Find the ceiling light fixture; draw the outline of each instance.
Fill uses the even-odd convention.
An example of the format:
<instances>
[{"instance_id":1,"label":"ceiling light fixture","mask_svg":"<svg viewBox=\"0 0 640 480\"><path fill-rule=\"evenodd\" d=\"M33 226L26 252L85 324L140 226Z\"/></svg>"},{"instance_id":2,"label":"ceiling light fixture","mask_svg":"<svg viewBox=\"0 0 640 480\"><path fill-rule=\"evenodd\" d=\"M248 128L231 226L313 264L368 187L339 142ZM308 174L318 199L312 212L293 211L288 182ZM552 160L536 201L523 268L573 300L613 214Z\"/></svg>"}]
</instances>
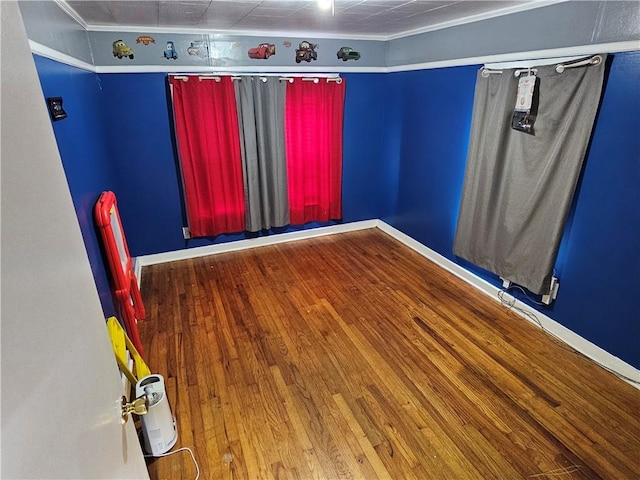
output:
<instances>
[{"instance_id":1,"label":"ceiling light fixture","mask_svg":"<svg viewBox=\"0 0 640 480\"><path fill-rule=\"evenodd\" d=\"M318 5L320 9L325 10L331 10L332 17L334 14L335 16L335 0L318 0Z\"/></svg>"}]
</instances>

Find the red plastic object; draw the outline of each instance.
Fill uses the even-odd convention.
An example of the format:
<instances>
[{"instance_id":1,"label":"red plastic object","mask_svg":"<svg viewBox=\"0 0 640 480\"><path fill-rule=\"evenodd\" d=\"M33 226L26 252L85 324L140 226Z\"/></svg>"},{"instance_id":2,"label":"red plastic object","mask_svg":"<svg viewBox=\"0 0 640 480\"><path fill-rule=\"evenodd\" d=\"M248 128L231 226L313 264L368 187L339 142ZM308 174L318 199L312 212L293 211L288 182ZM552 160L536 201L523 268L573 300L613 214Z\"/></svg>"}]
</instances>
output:
<instances>
[{"instance_id":1,"label":"red plastic object","mask_svg":"<svg viewBox=\"0 0 640 480\"><path fill-rule=\"evenodd\" d=\"M101 235L108 262L115 294L120 306L120 310L128 335L138 352L142 355L143 350L136 321L145 319L145 311L135 274L133 270L133 262L130 256L120 218L114 193L107 190L101 194L95 206L94 211L95 220Z\"/></svg>"}]
</instances>

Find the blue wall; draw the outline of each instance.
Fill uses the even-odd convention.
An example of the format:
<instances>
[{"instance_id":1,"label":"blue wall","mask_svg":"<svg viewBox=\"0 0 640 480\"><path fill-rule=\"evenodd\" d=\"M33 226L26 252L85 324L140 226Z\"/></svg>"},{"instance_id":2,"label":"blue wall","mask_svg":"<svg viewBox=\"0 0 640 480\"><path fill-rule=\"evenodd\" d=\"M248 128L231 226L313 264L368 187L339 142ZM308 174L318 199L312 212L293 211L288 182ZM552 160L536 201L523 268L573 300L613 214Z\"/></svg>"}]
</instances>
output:
<instances>
[{"instance_id":1,"label":"blue wall","mask_svg":"<svg viewBox=\"0 0 640 480\"><path fill-rule=\"evenodd\" d=\"M115 192L131 255L138 256L297 230L315 228L323 225L315 223L253 234L221 235L215 238L186 240L182 238L183 212L171 122L166 74L109 74L97 75L35 55L36 65L45 96L62 96L68 117L53 124L65 171L105 315L114 315L114 305L102 253L93 220L93 207L102 190L111 190ZM378 218L378 210L385 201L380 173L383 115L382 100L385 94L386 76L382 74L347 75L347 91L345 103L343 179L343 223Z\"/></svg>"},{"instance_id":2,"label":"blue wall","mask_svg":"<svg viewBox=\"0 0 640 480\"><path fill-rule=\"evenodd\" d=\"M391 190L389 183L389 178L384 175L381 167L385 158L382 150L385 133L384 126L384 100L387 96L388 74L341 74L346 80L343 150L343 222L349 222L380 218L380 211L387 208L390 201L388 194Z\"/></svg>"},{"instance_id":3,"label":"blue wall","mask_svg":"<svg viewBox=\"0 0 640 480\"><path fill-rule=\"evenodd\" d=\"M99 76L107 106L103 113L109 139L110 159L118 173L118 184L114 191L118 199L119 208L131 255L137 256L186 248L182 235L182 218L178 176L174 156L167 99L166 74L151 73L147 74L103 74Z\"/></svg>"},{"instance_id":4,"label":"blue wall","mask_svg":"<svg viewBox=\"0 0 640 480\"><path fill-rule=\"evenodd\" d=\"M640 367L640 215L640 53L618 54L613 58L592 140L559 258L560 288L558 300L543 312L573 331L635 367ZM452 249L465 166L477 67L457 67L452 68L390 74L392 87L396 94L389 101L400 105L397 118L388 120L401 124L400 140L392 138L388 141L400 143L398 166L398 198L395 212L385 218L387 222L444 256L462 265L497 286L501 283L496 276L483 271L453 256Z\"/></svg>"},{"instance_id":5,"label":"blue wall","mask_svg":"<svg viewBox=\"0 0 640 480\"><path fill-rule=\"evenodd\" d=\"M391 137L387 140L398 144L398 192L396 209L393 215L386 218L387 222L443 255L453 259L451 248L454 236L468 144L476 73L478 67L472 66L396 73L390 75L395 93L390 102L395 103L398 117L387 121L401 125L400 140Z\"/></svg>"},{"instance_id":6,"label":"blue wall","mask_svg":"<svg viewBox=\"0 0 640 480\"><path fill-rule=\"evenodd\" d=\"M69 117L52 123L80 227L105 316L115 315L115 309L99 241L93 220L93 208L101 192L110 189L114 186L114 172L107 155L103 121L103 106L96 75L77 68L68 66L39 56L33 56L45 97L63 97L63 106Z\"/></svg>"},{"instance_id":7,"label":"blue wall","mask_svg":"<svg viewBox=\"0 0 640 480\"><path fill-rule=\"evenodd\" d=\"M302 227L287 227L257 234L222 235L209 239L196 239L185 241L182 236L183 216L179 176L172 137L166 74L100 74L102 89L108 105L104 112L108 135L111 160L119 173L118 185L114 190L118 198L120 211L132 257L243 239L267 234L314 228L321 224L309 224ZM343 176L343 223L378 218L379 206L386 200L379 194L382 190L380 172L383 118L382 104L385 94L386 76L382 74L345 75L347 88L345 102Z\"/></svg>"},{"instance_id":8,"label":"blue wall","mask_svg":"<svg viewBox=\"0 0 640 480\"><path fill-rule=\"evenodd\" d=\"M640 53L615 55L602 100L575 205L575 209L564 252L562 276L559 296L551 316L572 330L640 369Z\"/></svg>"},{"instance_id":9,"label":"blue wall","mask_svg":"<svg viewBox=\"0 0 640 480\"><path fill-rule=\"evenodd\" d=\"M477 66L471 66L386 74L346 74L347 92L345 104L343 206L345 222L381 218L434 250L499 286L498 278L453 256L452 249L466 158ZM46 96L63 96L70 117L53 125L106 316L114 310L91 216L92 207L101 190L110 189L116 192L131 252L135 256L248 238L244 234L186 241L181 236L183 217L169 115L165 74L92 74L37 57L36 62ZM636 293L640 284L640 164L640 52L614 56L572 214L563 240L557 267L561 283L558 300L543 312L585 338L636 367L640 367L640 296ZM276 232L296 230L291 226Z\"/></svg>"}]
</instances>

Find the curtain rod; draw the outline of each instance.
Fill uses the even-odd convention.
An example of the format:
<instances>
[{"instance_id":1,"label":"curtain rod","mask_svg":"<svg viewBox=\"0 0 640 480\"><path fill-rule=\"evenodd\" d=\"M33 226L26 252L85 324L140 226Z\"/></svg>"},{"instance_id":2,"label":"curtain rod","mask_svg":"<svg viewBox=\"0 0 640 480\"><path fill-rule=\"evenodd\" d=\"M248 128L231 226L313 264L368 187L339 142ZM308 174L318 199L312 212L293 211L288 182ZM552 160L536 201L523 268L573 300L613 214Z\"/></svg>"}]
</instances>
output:
<instances>
[{"instance_id":1,"label":"curtain rod","mask_svg":"<svg viewBox=\"0 0 640 480\"><path fill-rule=\"evenodd\" d=\"M595 55L572 63L571 62L565 63L558 63L555 68L556 72L561 74L567 69L585 66L594 66L600 64L602 61L602 55ZM487 78L492 74L499 74L503 73L503 70L493 70L483 66L481 75L483 78ZM517 77L526 72L530 72L537 73L537 69L532 67L528 67L514 70L514 75Z\"/></svg>"},{"instance_id":2,"label":"curtain rod","mask_svg":"<svg viewBox=\"0 0 640 480\"><path fill-rule=\"evenodd\" d=\"M487 78L492 74L502 74L503 72L503 70L491 70L484 67L481 67L482 73L481 71L481 75L483 78Z\"/></svg>"},{"instance_id":3,"label":"curtain rod","mask_svg":"<svg viewBox=\"0 0 640 480\"><path fill-rule=\"evenodd\" d=\"M302 78L303 81L313 81L314 83L318 83L320 79L324 79L328 82L334 81L338 83L342 83L342 78L337 74L280 74L266 73L257 75L255 74L234 74L234 75L224 73L220 74L210 74L198 75L194 74L190 75L178 74L169 74L170 77L187 82L190 77L198 77L199 81L206 80L213 80L217 82L220 82L223 76L228 76L233 80L241 81L243 77L253 77L257 76L261 81L266 82L268 77L274 76L278 76L280 81L287 81L291 84L294 80L294 78Z\"/></svg>"},{"instance_id":4,"label":"curtain rod","mask_svg":"<svg viewBox=\"0 0 640 480\"><path fill-rule=\"evenodd\" d=\"M594 66L600 64L602 61L602 56L598 55L595 55L590 58L585 59L574 63L560 64L556 65L555 69L557 73L563 73L565 69L568 69L583 66Z\"/></svg>"}]
</instances>

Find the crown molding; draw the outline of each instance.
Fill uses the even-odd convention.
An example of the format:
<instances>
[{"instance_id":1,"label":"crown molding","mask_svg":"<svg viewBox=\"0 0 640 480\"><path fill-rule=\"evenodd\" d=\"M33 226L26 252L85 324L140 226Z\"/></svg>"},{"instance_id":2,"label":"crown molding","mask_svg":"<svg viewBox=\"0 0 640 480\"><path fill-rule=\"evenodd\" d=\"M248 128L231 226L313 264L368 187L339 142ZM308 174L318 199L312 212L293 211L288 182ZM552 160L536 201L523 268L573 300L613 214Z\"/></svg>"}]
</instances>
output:
<instances>
[{"instance_id":1,"label":"crown molding","mask_svg":"<svg viewBox=\"0 0 640 480\"><path fill-rule=\"evenodd\" d=\"M89 30L89 26L79 14L64 0L53 0L57 5L60 8L72 19L76 22L85 30Z\"/></svg>"},{"instance_id":2,"label":"crown molding","mask_svg":"<svg viewBox=\"0 0 640 480\"><path fill-rule=\"evenodd\" d=\"M386 73L387 69L383 67L333 67L329 66L325 67L299 66L291 67L283 66L263 67L257 68L253 66L222 67L220 66L172 66L154 65L126 66L100 66L94 67L96 73L197 73L218 74L223 71L229 74L247 73L252 74L291 74L308 73L313 74L342 73Z\"/></svg>"},{"instance_id":3,"label":"crown molding","mask_svg":"<svg viewBox=\"0 0 640 480\"><path fill-rule=\"evenodd\" d=\"M54 60L64 64L76 67L90 72L97 73L98 68L88 63L66 54L65 54L46 46L32 40L28 40L32 54L34 54Z\"/></svg>"},{"instance_id":4,"label":"crown molding","mask_svg":"<svg viewBox=\"0 0 640 480\"><path fill-rule=\"evenodd\" d=\"M134 25L121 26L101 25L89 25L86 31L93 32L143 33L154 34L152 33L179 34L194 34L213 35L219 37L240 36L263 37L303 38L326 39L353 40L376 41L386 41L388 37L377 35L359 35L338 33L301 31L255 30L236 30L193 28L159 27L153 27Z\"/></svg>"}]
</instances>

